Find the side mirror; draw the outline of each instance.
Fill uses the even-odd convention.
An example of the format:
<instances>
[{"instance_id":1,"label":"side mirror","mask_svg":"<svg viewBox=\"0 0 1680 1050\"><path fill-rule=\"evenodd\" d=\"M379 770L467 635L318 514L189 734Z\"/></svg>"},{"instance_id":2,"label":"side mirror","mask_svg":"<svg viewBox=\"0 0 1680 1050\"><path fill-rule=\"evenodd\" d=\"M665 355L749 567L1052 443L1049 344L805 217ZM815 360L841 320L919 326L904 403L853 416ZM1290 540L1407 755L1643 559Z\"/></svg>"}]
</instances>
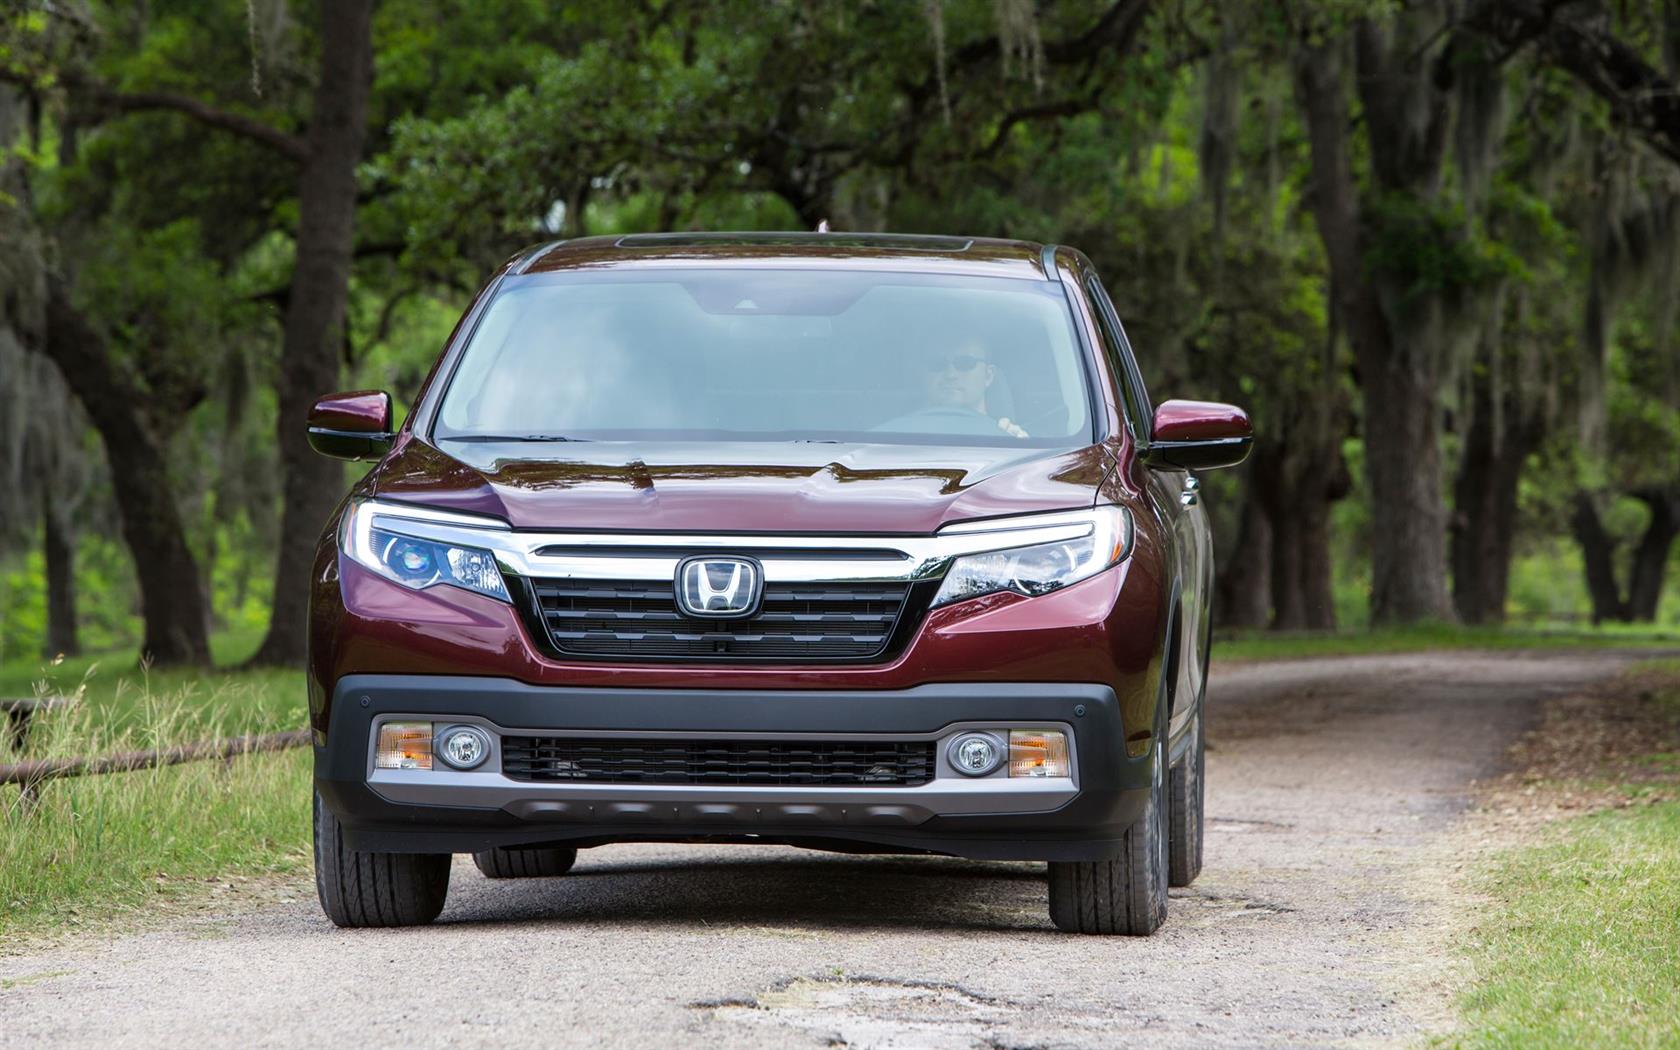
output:
<instances>
[{"instance_id":1,"label":"side mirror","mask_svg":"<svg viewBox=\"0 0 1680 1050\"><path fill-rule=\"evenodd\" d=\"M308 414L308 440L314 451L330 457L353 460L379 458L389 451L395 438L392 427L392 403L389 395L382 391L358 391L328 395L317 400Z\"/></svg>"},{"instance_id":2,"label":"side mirror","mask_svg":"<svg viewBox=\"0 0 1680 1050\"><path fill-rule=\"evenodd\" d=\"M1183 400L1167 400L1159 406L1154 415L1149 446L1141 452L1144 461L1148 466L1180 470L1203 470L1236 465L1244 460L1251 449L1253 438L1251 422L1245 411L1229 404Z\"/></svg>"}]
</instances>

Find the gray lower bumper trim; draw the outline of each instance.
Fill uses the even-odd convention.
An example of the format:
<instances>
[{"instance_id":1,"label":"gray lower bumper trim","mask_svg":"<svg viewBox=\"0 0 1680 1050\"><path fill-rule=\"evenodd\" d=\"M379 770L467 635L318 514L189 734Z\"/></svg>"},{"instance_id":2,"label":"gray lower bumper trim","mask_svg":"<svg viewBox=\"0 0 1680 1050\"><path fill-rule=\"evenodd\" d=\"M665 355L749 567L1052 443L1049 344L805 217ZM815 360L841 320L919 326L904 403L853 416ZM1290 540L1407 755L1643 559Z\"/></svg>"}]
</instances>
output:
<instances>
[{"instance_id":1,"label":"gray lower bumper trim","mask_svg":"<svg viewBox=\"0 0 1680 1050\"><path fill-rule=\"evenodd\" d=\"M910 826L940 815L1049 812L1062 807L1078 793L1073 780L1067 778L954 780L946 777L918 787L896 788L699 787L688 785L582 785L515 782L496 773L378 770L369 779L371 789L392 803L500 809L523 819L617 824L650 822L755 824L808 823L835 825Z\"/></svg>"}]
</instances>

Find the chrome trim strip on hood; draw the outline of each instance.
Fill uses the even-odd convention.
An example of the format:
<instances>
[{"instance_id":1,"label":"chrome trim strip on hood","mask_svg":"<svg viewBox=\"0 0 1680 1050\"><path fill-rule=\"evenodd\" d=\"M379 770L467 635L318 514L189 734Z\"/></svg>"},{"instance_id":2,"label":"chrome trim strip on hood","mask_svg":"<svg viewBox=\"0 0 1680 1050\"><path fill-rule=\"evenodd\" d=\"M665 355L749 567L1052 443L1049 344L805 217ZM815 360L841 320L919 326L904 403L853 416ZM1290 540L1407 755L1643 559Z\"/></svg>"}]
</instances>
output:
<instances>
[{"instance_id":1,"label":"chrome trim strip on hood","mask_svg":"<svg viewBox=\"0 0 1680 1050\"><path fill-rule=\"evenodd\" d=\"M1096 508L954 523L929 536L740 534L619 533L516 530L500 519L390 501L369 499L354 501L344 514L344 530L378 528L420 538L492 551L503 571L524 577L672 581L678 560L695 552L720 551L749 554L761 562L768 583L841 582L909 582L941 578L956 557L1084 537L1095 531L1094 513L1112 513L1113 508Z\"/></svg>"}]
</instances>

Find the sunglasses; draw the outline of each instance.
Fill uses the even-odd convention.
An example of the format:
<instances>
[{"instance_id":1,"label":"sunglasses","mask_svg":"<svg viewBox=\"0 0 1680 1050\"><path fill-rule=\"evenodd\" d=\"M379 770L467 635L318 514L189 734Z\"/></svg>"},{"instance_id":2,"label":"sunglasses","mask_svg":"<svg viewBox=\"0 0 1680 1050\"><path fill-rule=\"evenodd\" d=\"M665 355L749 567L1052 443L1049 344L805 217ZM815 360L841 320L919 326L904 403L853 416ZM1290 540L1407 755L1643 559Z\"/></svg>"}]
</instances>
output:
<instances>
[{"instance_id":1,"label":"sunglasses","mask_svg":"<svg viewBox=\"0 0 1680 1050\"><path fill-rule=\"evenodd\" d=\"M927 370L932 374L951 369L963 374L972 371L979 365L987 363L986 359L968 354L954 356L931 358L926 363Z\"/></svg>"}]
</instances>

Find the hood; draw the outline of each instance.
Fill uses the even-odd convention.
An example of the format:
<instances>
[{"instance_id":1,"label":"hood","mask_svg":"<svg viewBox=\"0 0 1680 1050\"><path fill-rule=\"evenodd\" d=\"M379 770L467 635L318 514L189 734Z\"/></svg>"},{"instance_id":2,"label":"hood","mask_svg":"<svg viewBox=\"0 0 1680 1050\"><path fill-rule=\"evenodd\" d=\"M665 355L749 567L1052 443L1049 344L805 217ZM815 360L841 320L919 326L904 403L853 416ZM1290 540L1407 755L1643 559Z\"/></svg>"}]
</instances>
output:
<instances>
[{"instance_id":1,"label":"hood","mask_svg":"<svg viewBox=\"0 0 1680 1050\"><path fill-rule=\"evenodd\" d=\"M448 452L409 436L370 478L376 496L501 517L520 529L741 532L863 532L927 534L952 521L1092 506L1106 469L1105 453L1098 444L1073 450L818 443L701 443L601 442L544 444L443 442Z\"/></svg>"}]
</instances>

